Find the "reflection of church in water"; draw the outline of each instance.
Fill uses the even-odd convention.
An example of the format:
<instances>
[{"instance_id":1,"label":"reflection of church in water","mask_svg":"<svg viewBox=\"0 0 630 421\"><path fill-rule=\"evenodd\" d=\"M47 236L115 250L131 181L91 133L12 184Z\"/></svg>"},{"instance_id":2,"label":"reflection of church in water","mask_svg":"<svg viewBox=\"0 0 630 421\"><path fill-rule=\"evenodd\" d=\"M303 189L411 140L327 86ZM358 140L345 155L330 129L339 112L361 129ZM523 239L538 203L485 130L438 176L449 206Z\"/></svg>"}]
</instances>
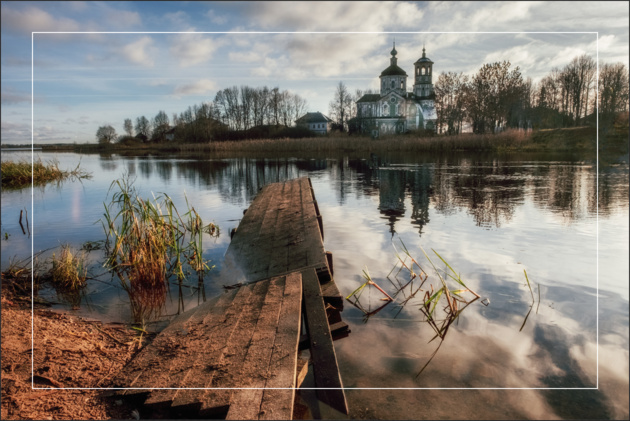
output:
<instances>
[{"instance_id":1,"label":"reflection of church in water","mask_svg":"<svg viewBox=\"0 0 630 421\"><path fill-rule=\"evenodd\" d=\"M394 46L391 52L390 66L383 70L380 76L380 94L365 94L357 102L357 118L362 130L370 132L374 135L392 133L401 133L411 130L421 129L434 130L437 117L435 109L433 83L432 85L433 63L426 55L425 49L422 50L422 57L415 62L413 77L414 83L412 92L407 92L407 73L397 65L397 51Z\"/></svg>"},{"instance_id":2,"label":"reflection of church in water","mask_svg":"<svg viewBox=\"0 0 630 421\"><path fill-rule=\"evenodd\" d=\"M396 223L404 217L406 210L405 201L408 190L411 204L411 224L418 227L420 235L424 226L429 223L429 207L432 190L432 169L424 165L414 169L397 169L384 166L377 169L379 185L379 211L389 226L389 230L392 235L396 232Z\"/></svg>"}]
</instances>

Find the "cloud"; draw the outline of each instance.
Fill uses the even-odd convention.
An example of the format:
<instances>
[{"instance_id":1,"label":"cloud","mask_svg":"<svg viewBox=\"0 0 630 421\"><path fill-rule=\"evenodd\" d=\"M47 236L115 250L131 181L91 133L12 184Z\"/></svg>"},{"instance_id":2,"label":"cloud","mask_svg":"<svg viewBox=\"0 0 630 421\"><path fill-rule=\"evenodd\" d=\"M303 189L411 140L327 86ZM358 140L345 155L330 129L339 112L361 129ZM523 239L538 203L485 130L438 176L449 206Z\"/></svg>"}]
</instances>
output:
<instances>
[{"instance_id":1,"label":"cloud","mask_svg":"<svg viewBox=\"0 0 630 421\"><path fill-rule=\"evenodd\" d=\"M129 30L130 27L136 26L141 24L140 15L136 12L118 9L116 9L109 7L105 7L103 14L108 25L114 28L123 28Z\"/></svg>"},{"instance_id":2,"label":"cloud","mask_svg":"<svg viewBox=\"0 0 630 421\"><path fill-rule=\"evenodd\" d=\"M216 89L216 85L213 81L206 79L202 79L198 81L190 84L180 85L175 88L173 94L177 96L198 95L207 93Z\"/></svg>"},{"instance_id":3,"label":"cloud","mask_svg":"<svg viewBox=\"0 0 630 421\"><path fill-rule=\"evenodd\" d=\"M133 63L151 67L154 65L153 55L154 51L152 38L148 36L144 36L138 40L122 47L121 52L124 58Z\"/></svg>"},{"instance_id":4,"label":"cloud","mask_svg":"<svg viewBox=\"0 0 630 421\"><path fill-rule=\"evenodd\" d=\"M1 20L3 31L7 29L11 31L24 34L29 35L33 32L60 31L76 31L80 30L80 25L75 21L66 17L56 18L47 12L38 8L32 6L21 10L17 10L3 5L1 11Z\"/></svg>"},{"instance_id":5,"label":"cloud","mask_svg":"<svg viewBox=\"0 0 630 421\"><path fill-rule=\"evenodd\" d=\"M211 23L218 25L222 25L226 23L227 22L227 18L226 17L222 15L218 15L214 10L210 10L205 14Z\"/></svg>"},{"instance_id":6,"label":"cloud","mask_svg":"<svg viewBox=\"0 0 630 421\"><path fill-rule=\"evenodd\" d=\"M189 25L190 16L185 12L180 10L180 11L170 13L166 13L163 18L173 24L177 27L184 27Z\"/></svg>"},{"instance_id":7,"label":"cloud","mask_svg":"<svg viewBox=\"0 0 630 421\"><path fill-rule=\"evenodd\" d=\"M1 104L6 105L13 105L23 103L31 103L31 94L29 93L16 91L15 89L8 87L1 92Z\"/></svg>"},{"instance_id":8,"label":"cloud","mask_svg":"<svg viewBox=\"0 0 630 421\"><path fill-rule=\"evenodd\" d=\"M27 123L14 123L3 119L0 124L0 134L3 143L6 142L30 142L31 138L31 126L30 121Z\"/></svg>"},{"instance_id":9,"label":"cloud","mask_svg":"<svg viewBox=\"0 0 630 421\"><path fill-rule=\"evenodd\" d=\"M409 29L417 27L423 16L423 12L415 3L395 2L294 2L289 5L280 5L274 2L253 3L244 13L250 16L252 22L249 26L256 26L267 30L324 31L355 31L378 32L387 29Z\"/></svg>"},{"instance_id":10,"label":"cloud","mask_svg":"<svg viewBox=\"0 0 630 421\"><path fill-rule=\"evenodd\" d=\"M201 34L191 33L178 35L170 46L170 52L178 61L180 67L187 67L208 61L221 44L220 40L205 37Z\"/></svg>"}]
</instances>

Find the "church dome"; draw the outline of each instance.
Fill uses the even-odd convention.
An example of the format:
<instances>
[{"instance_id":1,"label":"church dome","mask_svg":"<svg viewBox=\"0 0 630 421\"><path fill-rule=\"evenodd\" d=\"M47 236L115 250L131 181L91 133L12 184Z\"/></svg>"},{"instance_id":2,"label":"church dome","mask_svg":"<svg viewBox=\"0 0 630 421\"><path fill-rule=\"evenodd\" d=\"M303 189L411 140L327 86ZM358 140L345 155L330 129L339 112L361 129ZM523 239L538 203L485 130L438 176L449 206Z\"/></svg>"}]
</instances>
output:
<instances>
[{"instance_id":1,"label":"church dome","mask_svg":"<svg viewBox=\"0 0 630 421\"><path fill-rule=\"evenodd\" d=\"M395 48L395 43L391 52L390 65L389 67L382 71L381 76L407 76L407 73L401 68L397 64L397 60L396 56L397 52Z\"/></svg>"},{"instance_id":2,"label":"church dome","mask_svg":"<svg viewBox=\"0 0 630 421\"><path fill-rule=\"evenodd\" d=\"M421 58L417 60L414 64L425 63L433 64L433 63L430 59L426 57L425 49L423 46L423 53Z\"/></svg>"},{"instance_id":3,"label":"church dome","mask_svg":"<svg viewBox=\"0 0 630 421\"><path fill-rule=\"evenodd\" d=\"M384 70L381 74L381 76L394 76L398 75L403 76L407 76L407 74L403 69L396 65L390 65L389 67Z\"/></svg>"}]
</instances>

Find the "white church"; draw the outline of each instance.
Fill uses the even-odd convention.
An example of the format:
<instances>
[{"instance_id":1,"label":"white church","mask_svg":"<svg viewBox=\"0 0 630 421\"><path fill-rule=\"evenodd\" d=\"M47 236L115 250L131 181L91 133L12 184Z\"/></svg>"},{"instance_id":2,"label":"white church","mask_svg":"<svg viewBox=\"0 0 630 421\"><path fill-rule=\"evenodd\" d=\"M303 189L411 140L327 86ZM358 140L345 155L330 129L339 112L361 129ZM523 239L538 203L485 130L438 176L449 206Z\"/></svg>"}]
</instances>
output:
<instances>
[{"instance_id":1,"label":"white church","mask_svg":"<svg viewBox=\"0 0 630 421\"><path fill-rule=\"evenodd\" d=\"M404 132L418 129L435 130L437 117L435 106L432 80L433 68L433 63L426 55L424 47L422 51L422 56L414 64L414 84L411 92L407 92L407 73L397 65L397 53L394 42L394 47L391 52L390 66L383 70L380 76L380 94L365 94L356 102L357 108L357 122L361 127L362 131L370 133L374 136Z\"/></svg>"}]
</instances>

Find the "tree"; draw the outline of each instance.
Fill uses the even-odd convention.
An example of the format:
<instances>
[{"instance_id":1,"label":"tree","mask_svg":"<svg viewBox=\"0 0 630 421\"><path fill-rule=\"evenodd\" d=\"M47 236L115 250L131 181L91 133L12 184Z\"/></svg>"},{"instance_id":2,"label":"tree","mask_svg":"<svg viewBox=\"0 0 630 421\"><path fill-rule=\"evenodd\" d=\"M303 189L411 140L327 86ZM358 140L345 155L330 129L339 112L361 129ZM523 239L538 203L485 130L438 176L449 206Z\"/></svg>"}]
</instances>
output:
<instances>
[{"instance_id":1,"label":"tree","mask_svg":"<svg viewBox=\"0 0 630 421\"><path fill-rule=\"evenodd\" d=\"M624 64L620 62L615 64L604 64L601 68L599 79L600 102L599 107L600 114L607 115L613 114L617 112L628 110L629 80L629 74L628 70Z\"/></svg>"},{"instance_id":2,"label":"tree","mask_svg":"<svg viewBox=\"0 0 630 421\"><path fill-rule=\"evenodd\" d=\"M496 127L502 127L510 123L510 114L521 101L523 96L523 80L518 66L510 71L511 62L506 61L489 64L484 64L477 74L472 79L467 90L465 103L473 124L474 133L482 133L486 131L494 132Z\"/></svg>"},{"instance_id":3,"label":"tree","mask_svg":"<svg viewBox=\"0 0 630 421\"><path fill-rule=\"evenodd\" d=\"M137 135L141 135L146 139L150 139L151 137L151 125L149 121L145 116L141 116L136 119L136 123L135 130L137 134Z\"/></svg>"},{"instance_id":4,"label":"tree","mask_svg":"<svg viewBox=\"0 0 630 421\"><path fill-rule=\"evenodd\" d=\"M169 121L169 117L164 111L160 110L153 120L153 136L154 140L160 141L164 140L165 133L170 129Z\"/></svg>"},{"instance_id":5,"label":"tree","mask_svg":"<svg viewBox=\"0 0 630 421\"><path fill-rule=\"evenodd\" d=\"M133 136L133 124L131 119L125 119L124 122L124 129L128 136Z\"/></svg>"},{"instance_id":6,"label":"tree","mask_svg":"<svg viewBox=\"0 0 630 421\"><path fill-rule=\"evenodd\" d=\"M104 125L106 126L101 126L97 129L96 136L99 144L110 144L117 137L116 130L110 125Z\"/></svg>"},{"instance_id":7,"label":"tree","mask_svg":"<svg viewBox=\"0 0 630 421\"><path fill-rule=\"evenodd\" d=\"M336 88L333 100L329 103L329 111L330 117L334 120L336 124L343 132L347 126L347 122L350 117L352 102L352 97L349 93L344 83L340 81Z\"/></svg>"},{"instance_id":8,"label":"tree","mask_svg":"<svg viewBox=\"0 0 630 421\"><path fill-rule=\"evenodd\" d=\"M437 124L439 132L444 131L449 134L456 134L460 133L465 115L465 88L468 82L468 77L462 73L458 73L450 72L446 73L442 72L439 76L434 87L436 111L438 116Z\"/></svg>"}]
</instances>

